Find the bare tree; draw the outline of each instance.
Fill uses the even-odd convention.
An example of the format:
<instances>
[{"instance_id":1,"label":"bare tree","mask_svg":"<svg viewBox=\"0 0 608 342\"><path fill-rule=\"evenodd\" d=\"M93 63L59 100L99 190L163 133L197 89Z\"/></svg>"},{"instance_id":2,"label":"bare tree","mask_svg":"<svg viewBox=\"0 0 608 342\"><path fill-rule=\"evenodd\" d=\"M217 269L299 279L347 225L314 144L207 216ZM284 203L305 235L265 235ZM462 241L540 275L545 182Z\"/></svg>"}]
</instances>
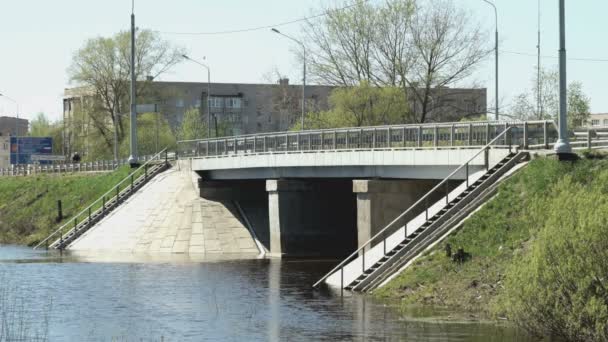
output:
<instances>
[{"instance_id":1,"label":"bare tree","mask_svg":"<svg viewBox=\"0 0 608 342\"><path fill-rule=\"evenodd\" d=\"M333 85L352 86L367 82L375 86L398 86L416 114L413 120L417 122L427 122L430 113L444 107L442 99L444 93L439 89L458 83L470 75L491 50L484 45L484 34L468 12L457 8L451 0L431 0L423 6L418 6L414 0L387 0L377 6L368 1L358 0L355 5L339 9L328 9L325 17L319 21L312 20L307 23L304 32L311 56L308 61L314 78L317 82Z\"/></svg>"},{"instance_id":2,"label":"bare tree","mask_svg":"<svg viewBox=\"0 0 608 342\"><path fill-rule=\"evenodd\" d=\"M425 122L430 111L441 106L441 95L435 89L447 86L462 80L471 75L475 68L488 54L491 50L487 49L483 43L484 36L479 26L475 24L470 14L464 10L456 8L452 0L431 0L422 7L418 7L411 22L411 47L416 50L415 60L406 81L417 102L421 106L418 115L418 122ZM433 96L435 92L438 96Z\"/></svg>"}]
</instances>

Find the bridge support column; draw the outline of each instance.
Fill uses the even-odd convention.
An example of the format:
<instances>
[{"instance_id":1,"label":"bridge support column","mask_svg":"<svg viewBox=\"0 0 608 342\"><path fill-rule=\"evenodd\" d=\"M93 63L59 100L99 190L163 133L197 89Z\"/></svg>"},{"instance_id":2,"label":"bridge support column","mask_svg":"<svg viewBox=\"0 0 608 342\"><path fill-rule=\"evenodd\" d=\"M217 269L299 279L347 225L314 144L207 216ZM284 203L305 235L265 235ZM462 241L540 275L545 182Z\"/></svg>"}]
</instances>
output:
<instances>
[{"instance_id":1,"label":"bridge support column","mask_svg":"<svg viewBox=\"0 0 608 342\"><path fill-rule=\"evenodd\" d=\"M357 225L358 235L357 248L361 247L365 243L384 228L388 224L411 206L436 185L440 181L432 180L353 180L353 191L356 195L357 203Z\"/></svg>"},{"instance_id":2,"label":"bridge support column","mask_svg":"<svg viewBox=\"0 0 608 342\"><path fill-rule=\"evenodd\" d=\"M270 252L272 256L279 257L335 256L340 257L346 256L353 251L356 245L356 208L355 197L352 192L352 183L348 180L310 180L266 180L266 189L268 193L269 207Z\"/></svg>"}]
</instances>

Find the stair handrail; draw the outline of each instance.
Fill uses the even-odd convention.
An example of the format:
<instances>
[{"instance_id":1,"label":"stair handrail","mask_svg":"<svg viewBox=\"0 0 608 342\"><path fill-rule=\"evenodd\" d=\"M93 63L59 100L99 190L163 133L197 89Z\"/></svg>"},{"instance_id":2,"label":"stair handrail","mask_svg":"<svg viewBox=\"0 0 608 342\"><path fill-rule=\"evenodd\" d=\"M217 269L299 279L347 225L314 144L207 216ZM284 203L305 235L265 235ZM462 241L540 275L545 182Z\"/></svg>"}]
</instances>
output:
<instances>
[{"instance_id":1,"label":"stair handrail","mask_svg":"<svg viewBox=\"0 0 608 342\"><path fill-rule=\"evenodd\" d=\"M165 163L169 162L168 161L168 148L165 148L156 154L146 162L138 168L130 173L122 180L116 184L108 191L94 201L88 206L80 212L72 217L56 230L52 233L46 238L37 244L33 249L37 249L59 233L65 228L69 225L73 225L75 220L82 215L88 212L94 205L100 201L105 200L106 196L110 195L115 193L115 189L124 183L131 180L134 175L143 169L148 167L153 161L160 160L160 157L164 152L165 156ZM77 223L81 223L76 221ZM112 197L108 198L111 199Z\"/></svg>"},{"instance_id":2,"label":"stair handrail","mask_svg":"<svg viewBox=\"0 0 608 342\"><path fill-rule=\"evenodd\" d=\"M363 263L365 262L364 254L367 247L380 236L385 235L387 230L421 204L429 199L427 198L442 186L445 186L449 179L466 167L466 181L468 184L468 165L482 153L490 149L495 142L496 142L506 134L512 130L513 126L506 126L508 127L494 138L494 139L484 146L475 154L446 177L438 184L396 218L389 223L380 231L336 266L313 285L313 288L316 288L329 277L337 271L344 268L345 265L351 261L363 250ZM511 139L507 139L509 151L512 149ZM427 207L424 209L428 212L429 207L427 202ZM486 168L489 169L489 166L486 159ZM364 263L362 268L366 267ZM383 239L386 240L387 236Z\"/></svg>"}]
</instances>

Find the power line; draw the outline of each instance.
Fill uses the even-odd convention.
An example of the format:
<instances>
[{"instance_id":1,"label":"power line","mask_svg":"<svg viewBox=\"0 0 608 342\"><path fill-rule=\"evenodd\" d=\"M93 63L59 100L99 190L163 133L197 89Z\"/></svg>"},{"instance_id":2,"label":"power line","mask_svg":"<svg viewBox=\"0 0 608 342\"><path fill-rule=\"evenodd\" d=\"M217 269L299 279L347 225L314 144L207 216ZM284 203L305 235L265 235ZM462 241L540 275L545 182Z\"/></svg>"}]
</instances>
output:
<instances>
[{"instance_id":1,"label":"power line","mask_svg":"<svg viewBox=\"0 0 608 342\"><path fill-rule=\"evenodd\" d=\"M360 3L358 2L353 3L353 4L321 13L316 15L301 18L285 22L274 24L242 29L220 31L200 32L170 32L154 30L154 32L163 34L180 35L216 35L231 34L249 32L254 31L271 29L271 28L284 26L321 17L328 15L332 11L340 11L348 9L356 6ZM367 2L370 0L363 0L363 2Z\"/></svg>"},{"instance_id":2,"label":"power line","mask_svg":"<svg viewBox=\"0 0 608 342\"><path fill-rule=\"evenodd\" d=\"M569 57L568 60L579 61L601 62L608 62L608 59L594 58L579 58ZM520 55L524 56L537 57L537 54L521 52L514 51L502 50L503 53L506 53ZM542 58L546 58L557 59L559 58L556 56L550 56L544 55L540 57Z\"/></svg>"}]
</instances>

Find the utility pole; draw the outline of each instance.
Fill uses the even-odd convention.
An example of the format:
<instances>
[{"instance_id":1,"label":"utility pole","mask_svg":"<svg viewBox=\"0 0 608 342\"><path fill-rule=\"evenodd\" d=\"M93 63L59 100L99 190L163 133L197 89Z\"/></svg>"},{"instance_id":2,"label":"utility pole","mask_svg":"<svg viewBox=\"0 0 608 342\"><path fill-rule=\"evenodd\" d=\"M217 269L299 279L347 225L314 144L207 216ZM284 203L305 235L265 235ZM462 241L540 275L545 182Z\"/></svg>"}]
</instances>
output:
<instances>
[{"instance_id":1,"label":"utility pole","mask_svg":"<svg viewBox=\"0 0 608 342\"><path fill-rule=\"evenodd\" d=\"M134 4L134 0L132 2L131 27L131 58L130 69L131 73L130 96L131 100L130 109L130 152L129 163L131 167L135 167L139 165L138 161L137 142L137 128L136 105L136 93L135 64L135 27Z\"/></svg>"},{"instance_id":2,"label":"utility pole","mask_svg":"<svg viewBox=\"0 0 608 342\"><path fill-rule=\"evenodd\" d=\"M542 98L541 65L541 33L540 29L541 25L541 13L540 0L538 0L538 26L537 49L537 107L538 119L543 119Z\"/></svg>"},{"instance_id":3,"label":"utility pole","mask_svg":"<svg viewBox=\"0 0 608 342\"><path fill-rule=\"evenodd\" d=\"M559 92L560 90L559 99L559 138L554 147L554 149L558 156L559 160L570 160L574 158L571 147L568 140L567 119L567 89L566 66L566 54L565 31L565 0L559 0L559 25L560 39L559 62Z\"/></svg>"},{"instance_id":4,"label":"utility pole","mask_svg":"<svg viewBox=\"0 0 608 342\"><path fill-rule=\"evenodd\" d=\"M499 52L498 47L499 49L498 36L498 21L497 8L494 3L487 0L482 0L493 7L495 15L495 120L498 121L499 119L499 71L498 73L499 67Z\"/></svg>"}]
</instances>

